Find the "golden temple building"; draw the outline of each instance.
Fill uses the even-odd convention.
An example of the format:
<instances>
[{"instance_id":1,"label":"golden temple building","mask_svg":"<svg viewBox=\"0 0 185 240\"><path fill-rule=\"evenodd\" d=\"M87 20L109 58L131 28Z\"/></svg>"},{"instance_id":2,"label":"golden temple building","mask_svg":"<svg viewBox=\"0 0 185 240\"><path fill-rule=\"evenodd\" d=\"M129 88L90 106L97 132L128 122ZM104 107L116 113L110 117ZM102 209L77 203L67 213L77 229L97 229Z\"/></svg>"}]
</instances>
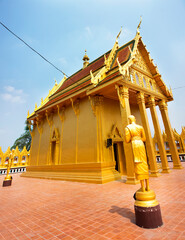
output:
<instances>
[{"instance_id":1,"label":"golden temple building","mask_svg":"<svg viewBox=\"0 0 185 240\"><path fill-rule=\"evenodd\" d=\"M28 115L27 120L34 126L31 132L32 142L30 153L30 165L22 176L84 182L95 183L104 183L126 177L126 183L135 184L138 182L135 177L134 170L133 153L131 143L125 143L123 134L124 129L128 124L128 116L131 114L135 116L138 124L142 125L145 131L146 137L146 149L150 172L150 176L157 177L160 175L157 165L156 159L156 155L147 115L146 108L150 109L159 150L162 166L162 173L170 173L166 152L157 114L156 107L159 107L162 117L169 145L169 150L173 160L173 167L177 169L182 168L168 114L167 102L172 101L173 97L172 92L165 85L157 68L149 54L141 38L138 26L135 38L126 44L120 47L118 43L119 33L112 49L89 64L89 58L85 52L83 68L68 78L64 77L58 85L56 82L53 88L45 99L41 99L41 106L35 105L35 109L33 113Z\"/></svg>"}]
</instances>

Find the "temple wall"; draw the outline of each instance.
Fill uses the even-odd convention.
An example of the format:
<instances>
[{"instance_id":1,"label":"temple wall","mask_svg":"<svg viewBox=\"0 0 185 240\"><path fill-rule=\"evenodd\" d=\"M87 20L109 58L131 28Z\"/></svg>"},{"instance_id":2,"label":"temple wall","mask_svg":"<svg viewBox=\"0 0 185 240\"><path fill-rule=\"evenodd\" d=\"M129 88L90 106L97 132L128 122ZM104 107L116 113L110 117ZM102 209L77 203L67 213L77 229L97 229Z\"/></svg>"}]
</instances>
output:
<instances>
[{"instance_id":1,"label":"temple wall","mask_svg":"<svg viewBox=\"0 0 185 240\"><path fill-rule=\"evenodd\" d=\"M38 131L37 126L35 126L34 135L32 139L32 153L30 165L32 166L36 166L38 161L38 166L48 165L51 159L51 153L50 142L51 136L55 128L59 131L59 164L87 163L97 162L97 141L96 118L92 110L90 102L87 98L80 100L80 104L79 106L80 112L77 117L71 105L65 109L65 117L63 123L60 119L57 113L53 113L53 123L50 128L46 118L43 121L42 129L43 128L41 136ZM39 146L39 140L40 142L40 149Z\"/></svg>"},{"instance_id":2,"label":"temple wall","mask_svg":"<svg viewBox=\"0 0 185 240\"><path fill-rule=\"evenodd\" d=\"M43 124L43 130L41 136L39 134L38 138L40 138L40 147L38 160L39 164L37 165L46 165L47 163L47 159L49 152L49 142L50 134L49 136L50 130L50 129L46 119L44 119ZM35 147L31 148L34 149L34 148ZM39 142L38 144L39 147ZM37 140L39 141L39 139ZM38 130L37 131L38 133Z\"/></svg>"},{"instance_id":3,"label":"temple wall","mask_svg":"<svg viewBox=\"0 0 185 240\"><path fill-rule=\"evenodd\" d=\"M83 100L80 100L80 111L78 123L78 154L77 161L78 163L97 162L97 134L96 121L96 117L93 112L91 106L90 102L88 98L84 98Z\"/></svg>"},{"instance_id":4,"label":"temple wall","mask_svg":"<svg viewBox=\"0 0 185 240\"><path fill-rule=\"evenodd\" d=\"M37 163L37 158L39 146L39 133L37 129L37 126L34 126L34 128L32 140L32 150L30 158L30 165L31 165L35 166Z\"/></svg>"},{"instance_id":5,"label":"temple wall","mask_svg":"<svg viewBox=\"0 0 185 240\"><path fill-rule=\"evenodd\" d=\"M55 128L57 128L59 133L59 164L88 163L98 162L97 153L97 136L98 134L102 135L102 139L103 141L101 147L102 151L102 155L101 162L109 162L113 161L113 157L112 153L111 148L106 148L106 141L109 136L114 125L116 125L120 132L123 134L123 130L122 126L119 101L103 98L103 101L101 109L101 119L93 113L90 102L88 98L80 99L79 110L79 115L77 116L74 111L71 105L65 109L65 117L63 123L60 119L57 113L53 113L53 123L51 127L49 125L45 117L43 121L43 130L41 136L40 135L36 126L35 125L34 135L32 141L32 153L30 165L35 166L37 165L37 160L39 166L47 165L49 164L51 152L50 143L51 136ZM136 116L137 122L139 124L141 124L141 119L139 109L137 105L131 105L131 113ZM101 122L101 129L98 125L97 119L99 118ZM39 140L40 142L40 150L39 147Z\"/></svg>"},{"instance_id":6,"label":"temple wall","mask_svg":"<svg viewBox=\"0 0 185 240\"><path fill-rule=\"evenodd\" d=\"M60 160L61 164L74 163L75 163L76 155L76 136L77 120L74 112L72 108L72 106L70 106L66 108L65 113L65 118L64 123L63 134L61 137L61 126L59 130L61 138L60 143L61 158Z\"/></svg>"},{"instance_id":7,"label":"temple wall","mask_svg":"<svg viewBox=\"0 0 185 240\"><path fill-rule=\"evenodd\" d=\"M106 148L106 141L111 133L113 126L116 125L120 132L123 133L122 125L121 123L121 119L120 106L119 101L112 100L110 99L104 98L103 103L102 121L103 131L103 146L104 160L105 162L109 162L113 161L113 157L112 153L111 148Z\"/></svg>"}]
</instances>

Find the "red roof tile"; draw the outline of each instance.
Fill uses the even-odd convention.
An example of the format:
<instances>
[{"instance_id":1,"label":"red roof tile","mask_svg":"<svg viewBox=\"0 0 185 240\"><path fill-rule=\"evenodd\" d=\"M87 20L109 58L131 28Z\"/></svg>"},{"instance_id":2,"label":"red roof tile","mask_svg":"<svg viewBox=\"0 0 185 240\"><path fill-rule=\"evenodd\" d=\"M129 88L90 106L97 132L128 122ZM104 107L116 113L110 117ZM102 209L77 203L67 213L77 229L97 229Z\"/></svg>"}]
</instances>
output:
<instances>
[{"instance_id":1,"label":"red roof tile","mask_svg":"<svg viewBox=\"0 0 185 240\"><path fill-rule=\"evenodd\" d=\"M95 71L100 68L104 65L104 56L101 57L97 60L96 60L83 69L79 71L75 74L68 78L64 83L57 91L56 93L57 93L66 88L74 83L87 76L90 74L90 70ZM108 57L109 53L105 55L107 56L105 57Z\"/></svg>"},{"instance_id":2,"label":"red roof tile","mask_svg":"<svg viewBox=\"0 0 185 240\"><path fill-rule=\"evenodd\" d=\"M43 106L45 107L69 95L89 85L90 84L90 80L88 80L88 81L76 86L68 91L65 91L60 95L54 98L55 94L60 92L68 87L73 84L77 82L90 74L90 69L93 72L99 69L104 66L104 56L101 56L101 57L91 63L86 67L85 68L80 70L76 73L67 79L63 84L57 91L53 96L51 100L45 105ZM113 68L117 66L117 63L116 58L118 57L119 62L121 63L125 62L129 59L130 53L128 46L133 47L134 41L133 41L125 45L118 49L112 65L111 68ZM107 59L109 57L110 51L105 54L106 56ZM102 81L102 83L112 77L112 76L108 77Z\"/></svg>"}]
</instances>

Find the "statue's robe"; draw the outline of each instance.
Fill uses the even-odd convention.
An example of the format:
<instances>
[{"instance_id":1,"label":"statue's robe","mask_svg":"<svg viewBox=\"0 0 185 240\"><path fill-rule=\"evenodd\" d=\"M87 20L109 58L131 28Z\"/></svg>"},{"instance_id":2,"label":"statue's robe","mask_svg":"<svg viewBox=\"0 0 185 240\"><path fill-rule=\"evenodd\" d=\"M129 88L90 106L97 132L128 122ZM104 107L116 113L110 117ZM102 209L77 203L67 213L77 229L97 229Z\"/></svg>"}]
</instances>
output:
<instances>
[{"instance_id":1,"label":"statue's robe","mask_svg":"<svg viewBox=\"0 0 185 240\"><path fill-rule=\"evenodd\" d=\"M143 127L134 123L130 124L125 128L125 139L127 143L131 142L134 156L134 160L135 170L136 177L138 180L149 179L149 174L147 160L145 148L144 143L143 143L146 139Z\"/></svg>"}]
</instances>

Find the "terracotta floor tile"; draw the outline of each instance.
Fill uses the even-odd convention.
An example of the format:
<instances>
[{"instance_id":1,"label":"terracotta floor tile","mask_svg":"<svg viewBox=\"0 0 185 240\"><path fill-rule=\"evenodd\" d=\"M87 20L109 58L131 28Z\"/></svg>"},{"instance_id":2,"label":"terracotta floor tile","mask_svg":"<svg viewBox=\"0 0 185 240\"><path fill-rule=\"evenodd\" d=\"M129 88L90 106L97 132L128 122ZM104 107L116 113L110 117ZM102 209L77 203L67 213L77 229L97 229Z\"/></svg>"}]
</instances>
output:
<instances>
[{"instance_id":1,"label":"terracotta floor tile","mask_svg":"<svg viewBox=\"0 0 185 240\"><path fill-rule=\"evenodd\" d=\"M156 197L160 204L164 226L157 229L143 229L135 225L134 203L133 194L140 186L138 185L129 185L116 181L101 185L72 182L25 178L20 177L20 174L14 174L12 186L5 188L0 188L1 203L0 208L1 215L0 222L0 240L57 240L61 239L68 240L74 239L79 240L106 240L111 239L120 240L144 240L167 239L171 240L176 239L180 240L185 238L185 203L184 199L185 191L185 183L184 179L185 173L185 163L183 162L184 169L180 170L172 169L171 174L163 174L158 178L150 178L150 188L155 191ZM4 178L1 174L0 176L1 185ZM170 163L170 168L172 168L172 163Z\"/></svg>"}]
</instances>

